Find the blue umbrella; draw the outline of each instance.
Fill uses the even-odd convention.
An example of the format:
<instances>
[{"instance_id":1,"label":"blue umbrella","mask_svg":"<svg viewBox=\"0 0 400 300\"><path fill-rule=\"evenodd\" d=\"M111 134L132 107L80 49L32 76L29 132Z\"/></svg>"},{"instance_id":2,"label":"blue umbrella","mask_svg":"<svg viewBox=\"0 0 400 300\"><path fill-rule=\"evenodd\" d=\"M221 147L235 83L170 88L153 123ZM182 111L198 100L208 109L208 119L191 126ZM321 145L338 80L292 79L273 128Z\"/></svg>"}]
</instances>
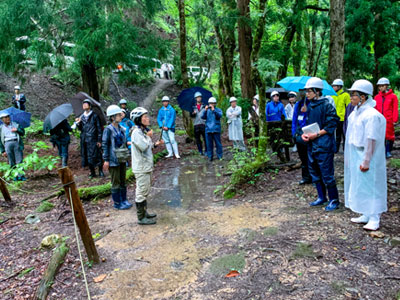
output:
<instances>
[{"instance_id":1,"label":"blue umbrella","mask_svg":"<svg viewBox=\"0 0 400 300\"><path fill-rule=\"evenodd\" d=\"M8 113L10 116L11 121L14 122L18 123L22 128L25 128L30 126L31 117L31 113L26 112L18 109L14 107L10 107L1 111L0 110L0 114L3 113ZM0 119L0 124L2 124L1 120Z\"/></svg>"},{"instance_id":2,"label":"blue umbrella","mask_svg":"<svg viewBox=\"0 0 400 300\"><path fill-rule=\"evenodd\" d=\"M202 102L205 106L206 105L208 104L208 100L211 96L212 98L212 93L209 91L203 88L199 87L195 87L187 89L186 89L181 92L177 99L179 105L182 110L185 110L191 112L193 111L193 107L195 104L194 94L199 91L202 95Z\"/></svg>"},{"instance_id":3,"label":"blue umbrella","mask_svg":"<svg viewBox=\"0 0 400 300\"><path fill-rule=\"evenodd\" d=\"M303 89L306 83L311 77L309 76L294 76L290 77L287 77L276 83L278 84L282 87L286 89L286 90L298 92L301 89ZM327 81L323 80L324 87L322 91L323 95L332 95L336 96L337 94L332 87Z\"/></svg>"}]
</instances>

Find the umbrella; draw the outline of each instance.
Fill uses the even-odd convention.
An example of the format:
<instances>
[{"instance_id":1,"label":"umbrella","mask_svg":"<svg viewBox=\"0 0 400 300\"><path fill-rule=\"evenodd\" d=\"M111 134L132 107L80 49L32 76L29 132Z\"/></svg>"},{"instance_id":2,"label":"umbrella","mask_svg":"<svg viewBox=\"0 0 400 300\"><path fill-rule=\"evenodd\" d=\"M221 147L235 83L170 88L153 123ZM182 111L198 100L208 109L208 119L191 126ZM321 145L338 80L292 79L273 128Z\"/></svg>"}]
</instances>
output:
<instances>
[{"instance_id":1,"label":"umbrella","mask_svg":"<svg viewBox=\"0 0 400 300\"><path fill-rule=\"evenodd\" d=\"M73 111L73 106L69 103L65 103L55 108L47 115L43 124L43 132L47 132L55 127L71 115Z\"/></svg>"},{"instance_id":2,"label":"umbrella","mask_svg":"<svg viewBox=\"0 0 400 300\"><path fill-rule=\"evenodd\" d=\"M287 96L290 91L287 90L283 88L271 88L266 91L266 96L269 100L271 98L271 94L274 90L275 91L279 92L280 96L280 99L287 99Z\"/></svg>"},{"instance_id":3,"label":"umbrella","mask_svg":"<svg viewBox=\"0 0 400 300\"><path fill-rule=\"evenodd\" d=\"M101 108L101 104L97 101L95 100L87 94L83 92L80 92L71 98L69 102L72 104L73 110L75 116L80 116L83 112L82 104L84 100L89 99L92 103L92 109L98 116L100 120L101 126L105 126L107 122L106 119L105 115L102 109Z\"/></svg>"},{"instance_id":4,"label":"umbrella","mask_svg":"<svg viewBox=\"0 0 400 300\"><path fill-rule=\"evenodd\" d=\"M199 91L202 95L202 102L205 106L206 105L208 104L208 100L211 96L212 98L212 93L209 91L203 88L199 87L195 87L187 89L186 89L181 92L177 99L179 105L181 109L191 112L193 111L193 107L195 104L194 94Z\"/></svg>"},{"instance_id":5,"label":"umbrella","mask_svg":"<svg viewBox=\"0 0 400 300\"><path fill-rule=\"evenodd\" d=\"M22 128L25 128L30 126L31 117L31 113L26 112L18 109L14 107L10 107L1 111L0 110L0 114L5 112L9 114L10 116L11 121L14 122L18 123ZM2 124L1 120L0 119L0 124Z\"/></svg>"},{"instance_id":6,"label":"umbrella","mask_svg":"<svg viewBox=\"0 0 400 300\"><path fill-rule=\"evenodd\" d=\"M287 77L276 83L278 84L282 87L286 89L286 90L298 92L301 89L303 89L307 81L307 80L311 78L310 76L295 76L291 77ZM329 85L324 79L323 81L324 87L322 91L323 95L332 95L336 96L337 94L334 90L331 85Z\"/></svg>"}]
</instances>

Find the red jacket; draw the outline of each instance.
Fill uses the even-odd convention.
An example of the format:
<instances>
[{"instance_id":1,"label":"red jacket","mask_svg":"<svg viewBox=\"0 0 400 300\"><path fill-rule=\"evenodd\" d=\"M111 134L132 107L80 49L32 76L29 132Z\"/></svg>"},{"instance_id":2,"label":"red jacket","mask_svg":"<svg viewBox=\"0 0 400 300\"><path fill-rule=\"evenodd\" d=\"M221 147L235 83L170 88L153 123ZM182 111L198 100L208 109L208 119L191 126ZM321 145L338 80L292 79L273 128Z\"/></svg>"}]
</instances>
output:
<instances>
[{"instance_id":1,"label":"red jacket","mask_svg":"<svg viewBox=\"0 0 400 300\"><path fill-rule=\"evenodd\" d=\"M391 88L389 91L384 93L380 92L375 96L376 106L375 108L381 113L383 114L386 119L387 123L386 134L386 139L392 141L395 139L395 134L394 125L398 120L398 100L397 96L393 92Z\"/></svg>"}]
</instances>

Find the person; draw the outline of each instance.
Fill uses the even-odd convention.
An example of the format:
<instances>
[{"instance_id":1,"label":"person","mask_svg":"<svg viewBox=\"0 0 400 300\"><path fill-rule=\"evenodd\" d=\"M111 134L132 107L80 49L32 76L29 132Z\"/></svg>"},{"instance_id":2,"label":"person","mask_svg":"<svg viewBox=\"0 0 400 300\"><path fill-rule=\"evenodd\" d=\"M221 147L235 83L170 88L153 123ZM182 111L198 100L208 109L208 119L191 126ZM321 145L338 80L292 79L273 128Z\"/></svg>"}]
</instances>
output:
<instances>
[{"instance_id":1,"label":"person","mask_svg":"<svg viewBox=\"0 0 400 300\"><path fill-rule=\"evenodd\" d=\"M133 121L131 120L130 119L128 115L124 109L120 109L122 110L121 115L122 113L122 121L118 124L121 126L125 129L125 136L127 141L128 149L131 149L131 141L130 130L133 129L134 125Z\"/></svg>"},{"instance_id":2,"label":"person","mask_svg":"<svg viewBox=\"0 0 400 300\"><path fill-rule=\"evenodd\" d=\"M170 104L170 99L167 95L162 98L162 106L158 113L157 121L160 129L162 129L162 137L165 143L168 153L167 158L171 158L175 153L175 157L179 159L180 157L178 149L178 145L175 139L175 128L176 112L174 108Z\"/></svg>"},{"instance_id":3,"label":"person","mask_svg":"<svg viewBox=\"0 0 400 300\"><path fill-rule=\"evenodd\" d=\"M90 174L89 177L92 178L96 177L95 167L99 167L99 176L104 177L102 166L101 148L102 142L102 129L99 118L96 113L91 110L92 104L91 99L84 99L82 106L84 111L82 115L75 120L76 126L81 132L80 137L81 152L82 166L84 167L88 166L90 170Z\"/></svg>"},{"instance_id":4,"label":"person","mask_svg":"<svg viewBox=\"0 0 400 300\"><path fill-rule=\"evenodd\" d=\"M362 216L350 219L352 222L366 224L363 229L370 230L378 230L380 223L380 214L387 211L387 181L385 151L385 142L386 118L375 109L376 102L372 99L373 89L373 84L366 80L356 80L350 90L351 94L351 101L355 107L354 112L349 115L348 126L346 137L344 172L344 186L345 206Z\"/></svg>"},{"instance_id":5,"label":"person","mask_svg":"<svg viewBox=\"0 0 400 300\"><path fill-rule=\"evenodd\" d=\"M71 127L66 119L65 119L55 127L54 128L50 130L50 141L52 142L53 146L53 147L57 146L59 156L61 157L62 161L62 166L65 167L68 165L68 149L70 141L70 132L72 132L72 128Z\"/></svg>"},{"instance_id":6,"label":"person","mask_svg":"<svg viewBox=\"0 0 400 300\"><path fill-rule=\"evenodd\" d=\"M147 225L156 224L156 219L155 221L156 214L152 214L147 211L147 199L150 192L151 184L151 180L153 169L153 156L152 149L165 141L157 141L154 145L152 141L153 131L148 128L150 125L150 118L147 110L141 107L136 107L131 114L131 120L134 122L135 126L131 136L132 142L131 152L132 160L132 170L135 176L136 184L136 192L135 202L137 210L138 225Z\"/></svg>"},{"instance_id":7,"label":"person","mask_svg":"<svg viewBox=\"0 0 400 300\"><path fill-rule=\"evenodd\" d=\"M342 79L335 79L332 84L333 88L337 94L337 96L331 96L333 97L337 114L340 120L338 126L336 130L336 153L339 152L342 139L343 139L343 151L345 146L345 135L343 130L345 114L346 114L346 108L350 102L350 95L346 92L344 92L343 88L344 84Z\"/></svg>"},{"instance_id":8,"label":"person","mask_svg":"<svg viewBox=\"0 0 400 300\"><path fill-rule=\"evenodd\" d=\"M122 99L119 101L119 105L121 109L125 110L126 117L129 119L130 115L130 112L127 106L127 101L126 99Z\"/></svg>"},{"instance_id":9,"label":"person","mask_svg":"<svg viewBox=\"0 0 400 300\"><path fill-rule=\"evenodd\" d=\"M297 94L294 92L292 91L288 93L288 98L289 102L285 107L286 119L288 120L292 120L293 118L294 111L294 107L296 102Z\"/></svg>"},{"instance_id":10,"label":"person","mask_svg":"<svg viewBox=\"0 0 400 300\"><path fill-rule=\"evenodd\" d=\"M0 127L0 151L3 157L8 158L9 165L12 168L18 164L22 163L23 157L23 152L24 146L22 138L25 134L25 130L21 127L15 122L11 122L10 115L6 112L0 113L0 118L3 123ZM13 179L16 181L25 181L26 179L24 175L19 174Z\"/></svg>"},{"instance_id":11,"label":"person","mask_svg":"<svg viewBox=\"0 0 400 300\"><path fill-rule=\"evenodd\" d=\"M246 147L244 143L243 131L242 126L243 126L242 121L242 116L241 118L242 111L241 107L237 105L237 98L231 96L230 101L231 106L227 109L226 114L228 121L229 126L228 130L229 136L229 140L233 141L233 147L241 151L245 151Z\"/></svg>"},{"instance_id":12,"label":"person","mask_svg":"<svg viewBox=\"0 0 400 300\"><path fill-rule=\"evenodd\" d=\"M210 161L213 161L214 153L214 142L216 147L216 153L219 160L222 160L223 154L223 150L221 140L221 124L222 110L216 107L217 102L215 97L209 97L208 104L205 108L201 117L201 118L205 120L206 143L207 149L207 155Z\"/></svg>"},{"instance_id":13,"label":"person","mask_svg":"<svg viewBox=\"0 0 400 300\"><path fill-rule=\"evenodd\" d=\"M26 104L26 98L24 94L22 93L20 93L20 85L19 87L18 85L14 87L14 94L12 97L12 103L14 107L23 111L27 110L26 109L25 102Z\"/></svg>"},{"instance_id":14,"label":"person","mask_svg":"<svg viewBox=\"0 0 400 300\"><path fill-rule=\"evenodd\" d=\"M320 78L312 77L307 82L305 86L307 98L311 100L309 107L309 112L307 121L307 125L317 123L320 129L317 133L302 133L302 140L308 144L308 162L309 170L312 180L315 185L318 194L318 198L314 201L310 203L310 206L316 206L325 204L327 202L326 193L328 189L329 202L325 209L327 211L333 211L339 207L339 199L338 192L334 175L334 156L336 145L334 133L337 127L339 119L333 106L329 103L327 99L322 97L323 82Z\"/></svg>"},{"instance_id":15,"label":"person","mask_svg":"<svg viewBox=\"0 0 400 300\"><path fill-rule=\"evenodd\" d=\"M303 95L302 99L296 103L293 110L292 127L292 134L297 150L299 157L301 161L302 179L300 180L299 185L309 184L312 182L311 177L308 166L308 147L301 137L303 133L302 128L306 126L309 110L310 101Z\"/></svg>"},{"instance_id":16,"label":"person","mask_svg":"<svg viewBox=\"0 0 400 300\"><path fill-rule=\"evenodd\" d=\"M253 98L252 102L252 106L248 113L248 120L253 120L253 121L258 123L259 111L259 95L255 95Z\"/></svg>"},{"instance_id":17,"label":"person","mask_svg":"<svg viewBox=\"0 0 400 300\"><path fill-rule=\"evenodd\" d=\"M394 126L397 121L398 123L398 98L394 93L392 89L389 89L390 81L386 78L380 78L377 83L379 91L378 95L375 96L376 105L375 107L386 119L386 143L385 141L386 158L391 158L392 156L391 152L393 148L395 137L395 133Z\"/></svg>"},{"instance_id":18,"label":"person","mask_svg":"<svg viewBox=\"0 0 400 300\"><path fill-rule=\"evenodd\" d=\"M196 92L194 96L196 103L193 107L193 111L191 115L194 119L194 133L197 146L198 150L201 155L203 155L206 150L206 146L205 125L205 120L202 119L201 116L204 110L204 106L202 103L202 95L200 92ZM204 152L203 149L203 142L204 144Z\"/></svg>"},{"instance_id":19,"label":"person","mask_svg":"<svg viewBox=\"0 0 400 300\"><path fill-rule=\"evenodd\" d=\"M167 63L163 63L161 66L161 70L162 72L163 78L168 80L170 79L169 76L169 70L168 65Z\"/></svg>"},{"instance_id":20,"label":"person","mask_svg":"<svg viewBox=\"0 0 400 300\"><path fill-rule=\"evenodd\" d=\"M106 172L108 169L111 177L111 193L114 204L114 208L120 210L130 209L132 205L127 198L126 175L126 161L129 160L129 152L126 147L127 145L125 130L126 129L119 125L122 120L122 109L116 105L110 105L106 112L109 119L110 123L105 129L102 136L102 140L103 158L104 162L103 167ZM123 157L116 152L123 149L125 147L127 156Z\"/></svg>"},{"instance_id":21,"label":"person","mask_svg":"<svg viewBox=\"0 0 400 300\"><path fill-rule=\"evenodd\" d=\"M284 106L280 101L279 96L279 92L275 91L271 92L271 97L272 101L268 102L266 106L266 120L267 122L274 121L281 121L283 115L285 119L287 118Z\"/></svg>"},{"instance_id":22,"label":"person","mask_svg":"<svg viewBox=\"0 0 400 300\"><path fill-rule=\"evenodd\" d=\"M343 127L343 132L345 137L346 135L348 123L348 119L350 115L353 111L355 107L352 103L351 101L350 103L346 108L344 120Z\"/></svg>"}]
</instances>

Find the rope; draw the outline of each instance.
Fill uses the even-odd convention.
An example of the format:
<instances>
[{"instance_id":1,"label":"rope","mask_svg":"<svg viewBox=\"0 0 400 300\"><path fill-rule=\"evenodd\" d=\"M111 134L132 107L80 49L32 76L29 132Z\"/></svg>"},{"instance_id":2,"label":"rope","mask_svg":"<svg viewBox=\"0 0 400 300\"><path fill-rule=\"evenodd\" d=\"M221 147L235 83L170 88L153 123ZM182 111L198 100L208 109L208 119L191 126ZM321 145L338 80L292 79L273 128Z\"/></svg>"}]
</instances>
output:
<instances>
[{"instance_id":1,"label":"rope","mask_svg":"<svg viewBox=\"0 0 400 300\"><path fill-rule=\"evenodd\" d=\"M0 177L0 181L1 180L7 185L12 187L13 189L18 190L25 193L32 194L37 194L37 192L35 192L24 190L20 188L15 185L12 184L7 181L2 177ZM59 185L59 187L52 190L45 192L48 194L52 193L53 192L59 191L62 186L63 188L63 185Z\"/></svg>"},{"instance_id":2,"label":"rope","mask_svg":"<svg viewBox=\"0 0 400 300\"><path fill-rule=\"evenodd\" d=\"M69 192L69 197L72 210L72 214L74 223L75 234L78 250L81 264L82 270L83 275L86 289L87 293L88 299L91 300L90 291L89 293L89 288L88 284L84 267L79 240L78 235L78 230L75 218L74 210L71 192L71 188L70 187L68 188ZM73 182L63 185L66 186L72 183Z\"/></svg>"}]
</instances>

